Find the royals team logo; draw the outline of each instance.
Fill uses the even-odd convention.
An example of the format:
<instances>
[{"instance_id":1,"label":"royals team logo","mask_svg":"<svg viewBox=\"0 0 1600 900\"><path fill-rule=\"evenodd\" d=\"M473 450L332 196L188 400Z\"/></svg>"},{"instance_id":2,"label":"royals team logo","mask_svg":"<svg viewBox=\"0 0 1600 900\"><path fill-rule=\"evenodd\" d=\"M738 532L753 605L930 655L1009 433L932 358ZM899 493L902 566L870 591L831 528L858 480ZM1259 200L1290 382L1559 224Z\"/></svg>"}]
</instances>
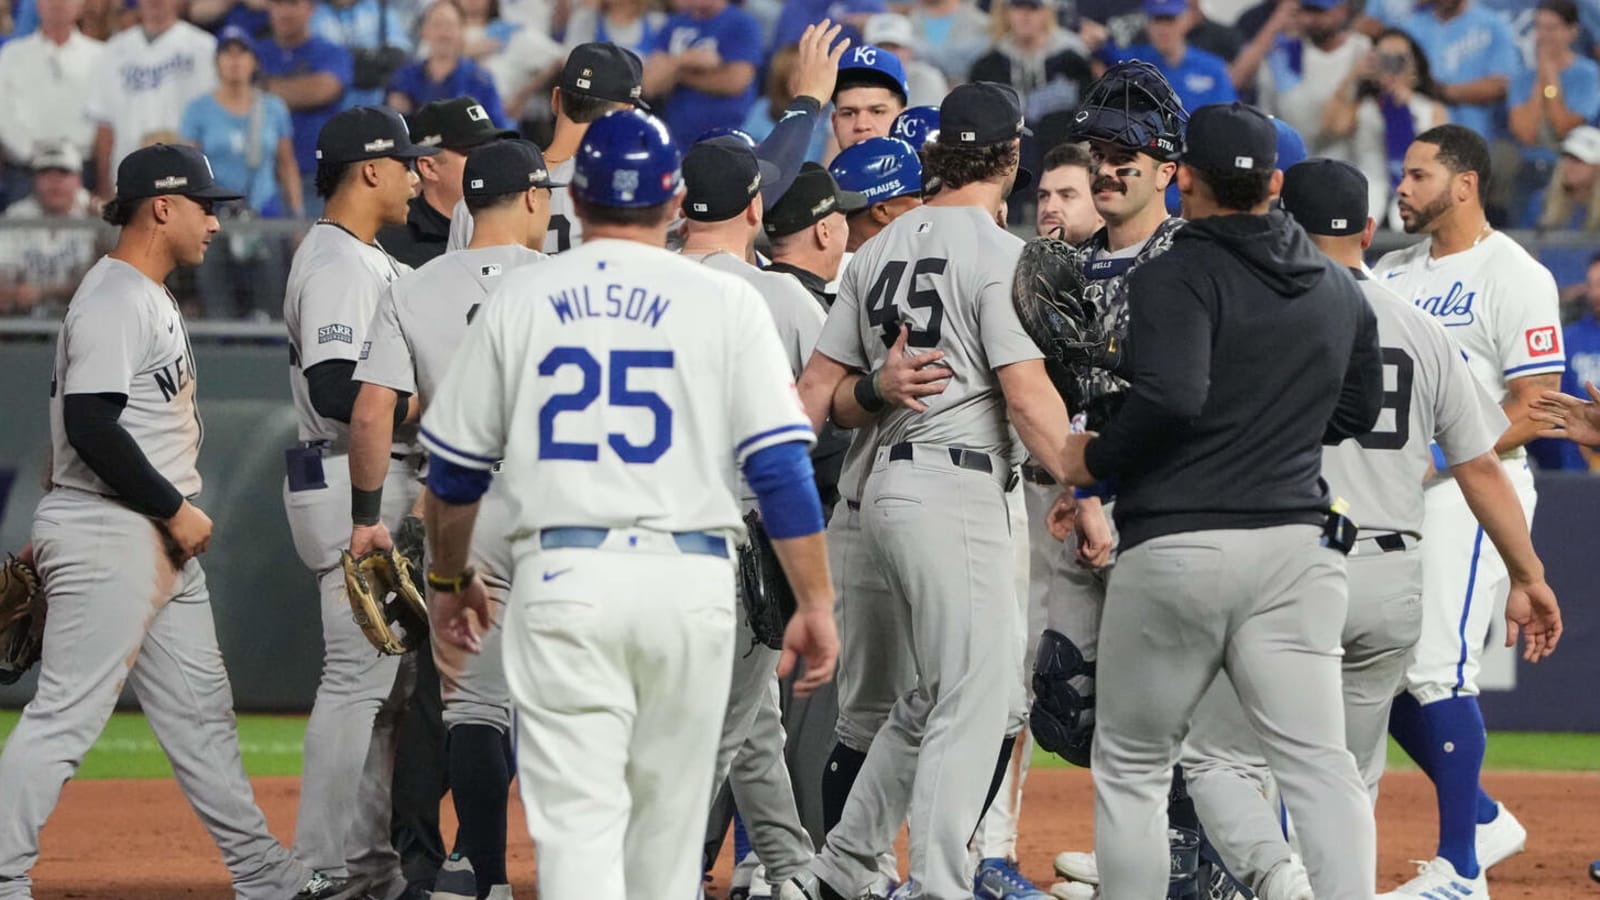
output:
<instances>
[{"instance_id":1,"label":"royals team logo","mask_svg":"<svg viewBox=\"0 0 1600 900\"><path fill-rule=\"evenodd\" d=\"M1475 314L1473 308L1476 292L1466 290L1461 281L1456 281L1442 294L1417 298L1413 304L1436 317L1446 327L1458 327L1474 324Z\"/></svg>"}]
</instances>

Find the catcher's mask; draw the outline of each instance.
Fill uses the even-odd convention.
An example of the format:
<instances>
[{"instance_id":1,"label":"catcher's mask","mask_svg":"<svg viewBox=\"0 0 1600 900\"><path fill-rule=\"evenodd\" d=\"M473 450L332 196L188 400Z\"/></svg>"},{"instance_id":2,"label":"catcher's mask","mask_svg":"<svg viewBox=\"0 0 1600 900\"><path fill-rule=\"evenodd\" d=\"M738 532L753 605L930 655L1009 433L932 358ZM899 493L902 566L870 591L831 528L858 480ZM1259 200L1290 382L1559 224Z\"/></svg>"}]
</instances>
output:
<instances>
[{"instance_id":1,"label":"catcher's mask","mask_svg":"<svg viewBox=\"0 0 1600 900\"><path fill-rule=\"evenodd\" d=\"M1145 153L1163 162L1176 162L1184 150L1184 131L1188 116L1176 94L1159 70L1144 61L1125 61L1112 66L1091 86L1069 128L1068 139L1072 141L1101 141Z\"/></svg>"}]
</instances>

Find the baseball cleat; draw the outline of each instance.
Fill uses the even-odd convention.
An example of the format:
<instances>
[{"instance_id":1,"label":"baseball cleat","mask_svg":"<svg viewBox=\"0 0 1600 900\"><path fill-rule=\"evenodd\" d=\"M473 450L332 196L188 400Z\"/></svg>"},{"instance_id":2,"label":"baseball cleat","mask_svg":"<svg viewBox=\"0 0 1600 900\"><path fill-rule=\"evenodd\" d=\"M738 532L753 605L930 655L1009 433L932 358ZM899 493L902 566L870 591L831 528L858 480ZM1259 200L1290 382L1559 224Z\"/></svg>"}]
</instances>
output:
<instances>
[{"instance_id":1,"label":"baseball cleat","mask_svg":"<svg viewBox=\"0 0 1600 900\"><path fill-rule=\"evenodd\" d=\"M1058 854L1054 861L1054 871L1061 877L1069 881L1074 881L1097 886L1100 881L1094 852L1077 852L1069 851Z\"/></svg>"},{"instance_id":2,"label":"baseball cleat","mask_svg":"<svg viewBox=\"0 0 1600 900\"><path fill-rule=\"evenodd\" d=\"M294 895L292 900L347 900L360 892L362 885L355 880L328 876L320 872L313 872L301 890Z\"/></svg>"},{"instance_id":3,"label":"baseball cleat","mask_svg":"<svg viewBox=\"0 0 1600 900\"><path fill-rule=\"evenodd\" d=\"M438 873L430 900L477 900L477 886L473 869L469 861L460 853L452 853L444 862Z\"/></svg>"},{"instance_id":4,"label":"baseball cleat","mask_svg":"<svg viewBox=\"0 0 1600 900\"><path fill-rule=\"evenodd\" d=\"M1051 886L1049 894L1057 900L1095 900L1098 896L1098 888L1086 883L1074 881L1061 881Z\"/></svg>"},{"instance_id":5,"label":"baseball cleat","mask_svg":"<svg viewBox=\"0 0 1600 900\"><path fill-rule=\"evenodd\" d=\"M1476 878L1461 877L1449 861L1440 856L1428 861L1415 861L1420 874L1391 892L1378 895L1379 900L1408 900L1413 897L1428 900L1488 900L1487 882L1481 871Z\"/></svg>"},{"instance_id":6,"label":"baseball cleat","mask_svg":"<svg viewBox=\"0 0 1600 900\"><path fill-rule=\"evenodd\" d=\"M775 893L775 886L767 879L767 871L764 866L758 863L753 870L747 893L749 900L773 900Z\"/></svg>"},{"instance_id":7,"label":"baseball cleat","mask_svg":"<svg viewBox=\"0 0 1600 900\"><path fill-rule=\"evenodd\" d=\"M823 900L819 879L814 874L807 870L803 870L782 884L777 894L778 900Z\"/></svg>"},{"instance_id":8,"label":"baseball cleat","mask_svg":"<svg viewBox=\"0 0 1600 900\"><path fill-rule=\"evenodd\" d=\"M1526 845L1527 830L1502 803L1496 802L1497 814L1491 821L1477 825L1475 836L1475 851L1481 870L1485 871L1524 850Z\"/></svg>"},{"instance_id":9,"label":"baseball cleat","mask_svg":"<svg viewBox=\"0 0 1600 900\"><path fill-rule=\"evenodd\" d=\"M1591 879L1597 882L1600 882L1600 860L1595 860L1590 863L1589 868L1589 875Z\"/></svg>"},{"instance_id":10,"label":"baseball cleat","mask_svg":"<svg viewBox=\"0 0 1600 900\"><path fill-rule=\"evenodd\" d=\"M1306 869L1297 855L1273 867L1265 877L1255 892L1259 900L1313 900L1313 892Z\"/></svg>"},{"instance_id":11,"label":"baseball cleat","mask_svg":"<svg viewBox=\"0 0 1600 900\"><path fill-rule=\"evenodd\" d=\"M746 900L752 895L755 874L760 865L755 852L750 852L737 862L733 870L728 893L729 900Z\"/></svg>"},{"instance_id":12,"label":"baseball cleat","mask_svg":"<svg viewBox=\"0 0 1600 900\"><path fill-rule=\"evenodd\" d=\"M1002 858L988 858L980 861L974 879L974 895L977 900L1046 900L1051 896L1040 889L1022 875L1010 861Z\"/></svg>"}]
</instances>

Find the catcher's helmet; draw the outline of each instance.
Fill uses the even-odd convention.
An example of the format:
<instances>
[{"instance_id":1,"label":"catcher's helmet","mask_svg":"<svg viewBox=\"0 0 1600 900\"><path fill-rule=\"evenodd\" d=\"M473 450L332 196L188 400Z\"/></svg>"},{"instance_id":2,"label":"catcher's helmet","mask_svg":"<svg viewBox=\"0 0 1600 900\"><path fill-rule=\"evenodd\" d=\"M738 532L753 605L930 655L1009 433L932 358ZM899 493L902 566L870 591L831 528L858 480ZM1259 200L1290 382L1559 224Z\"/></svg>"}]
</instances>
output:
<instances>
[{"instance_id":1,"label":"catcher's helmet","mask_svg":"<svg viewBox=\"0 0 1600 900\"><path fill-rule=\"evenodd\" d=\"M652 116L636 109L623 109L608 113L589 126L577 152L571 186L573 192L585 202L604 207L641 208L660 205L672 200L681 188L681 155L663 124Z\"/></svg>"},{"instance_id":2,"label":"catcher's helmet","mask_svg":"<svg viewBox=\"0 0 1600 900\"><path fill-rule=\"evenodd\" d=\"M916 150L921 151L925 143L931 140L937 140L940 126L940 116L938 106L918 106L908 108L901 112L894 121L890 136L904 141Z\"/></svg>"},{"instance_id":3,"label":"catcher's helmet","mask_svg":"<svg viewBox=\"0 0 1600 900\"><path fill-rule=\"evenodd\" d=\"M1179 99L1160 71L1148 63L1134 60L1122 62L1112 66L1092 85L1074 117L1068 136L1073 141L1097 140L1140 151L1163 161L1175 161L1182 155L1184 130L1188 116Z\"/></svg>"},{"instance_id":4,"label":"catcher's helmet","mask_svg":"<svg viewBox=\"0 0 1600 900\"><path fill-rule=\"evenodd\" d=\"M897 138L870 138L846 149L837 156L828 169L843 190L861 192L871 205L907 195L920 195L923 189L921 160L911 145Z\"/></svg>"}]
</instances>

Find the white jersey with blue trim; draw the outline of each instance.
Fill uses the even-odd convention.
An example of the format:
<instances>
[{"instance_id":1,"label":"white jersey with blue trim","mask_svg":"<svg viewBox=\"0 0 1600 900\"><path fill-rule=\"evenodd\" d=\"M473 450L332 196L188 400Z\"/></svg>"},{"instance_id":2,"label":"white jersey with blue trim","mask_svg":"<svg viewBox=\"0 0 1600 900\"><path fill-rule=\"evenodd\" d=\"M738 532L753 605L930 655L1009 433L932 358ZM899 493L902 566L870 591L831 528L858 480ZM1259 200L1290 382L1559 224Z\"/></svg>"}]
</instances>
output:
<instances>
[{"instance_id":1,"label":"white jersey with blue trim","mask_svg":"<svg viewBox=\"0 0 1600 900\"><path fill-rule=\"evenodd\" d=\"M748 455L778 443L815 441L766 302L747 281L656 247L604 238L506 275L474 320L448 374L422 419L423 444L441 459L482 471L504 458L500 474L520 503L514 540L554 527L646 528L663 531L721 531L740 536L739 471Z\"/></svg>"},{"instance_id":2,"label":"white jersey with blue trim","mask_svg":"<svg viewBox=\"0 0 1600 900\"><path fill-rule=\"evenodd\" d=\"M1565 366L1557 284L1549 271L1512 239L1497 230L1466 250L1435 259L1430 256L1432 238L1384 256L1374 268L1375 281L1437 318L1464 352L1473 375L1497 402L1505 401L1508 381L1521 377L1563 373Z\"/></svg>"}]
</instances>

